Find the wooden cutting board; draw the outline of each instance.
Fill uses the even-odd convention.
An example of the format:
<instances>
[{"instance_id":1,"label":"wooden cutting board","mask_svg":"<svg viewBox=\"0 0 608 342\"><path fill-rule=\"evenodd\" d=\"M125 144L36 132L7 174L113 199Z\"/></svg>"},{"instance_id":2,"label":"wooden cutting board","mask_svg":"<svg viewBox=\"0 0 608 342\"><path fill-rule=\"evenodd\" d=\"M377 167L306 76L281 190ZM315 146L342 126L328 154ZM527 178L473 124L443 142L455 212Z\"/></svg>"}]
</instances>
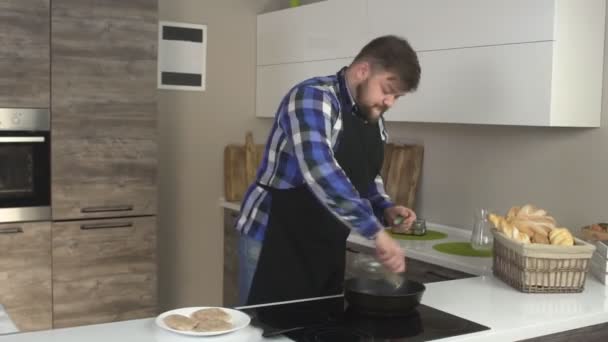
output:
<instances>
[{"instance_id":1,"label":"wooden cutting board","mask_svg":"<svg viewBox=\"0 0 608 342\"><path fill-rule=\"evenodd\" d=\"M401 145L387 144L385 147L385 160L381 174L383 177L387 193L394 202L400 205L403 205L409 208L414 208L418 184L422 166L424 148L420 145Z\"/></svg>"},{"instance_id":2,"label":"wooden cutting board","mask_svg":"<svg viewBox=\"0 0 608 342\"><path fill-rule=\"evenodd\" d=\"M245 144L230 144L225 147L224 152L224 195L226 201L241 201L248 187L255 179L256 173L263 156L264 149L265 145L258 145L254 144L251 132L247 132L245 140Z\"/></svg>"},{"instance_id":3,"label":"wooden cutting board","mask_svg":"<svg viewBox=\"0 0 608 342\"><path fill-rule=\"evenodd\" d=\"M387 193L394 202L414 209L417 188L422 166L423 156L423 146L417 145L404 145L386 144L384 160L381 172ZM225 147L224 154L224 193L226 201L241 201L248 187L255 179L256 173L263 156L265 146L260 144L254 144L252 134L248 132L245 139L245 144L230 144Z\"/></svg>"},{"instance_id":4,"label":"wooden cutting board","mask_svg":"<svg viewBox=\"0 0 608 342\"><path fill-rule=\"evenodd\" d=\"M391 161L392 153L394 146L393 144L385 144L384 151L384 158L382 167L381 172L381 176L384 181L386 187L386 182L390 165Z\"/></svg>"}]
</instances>

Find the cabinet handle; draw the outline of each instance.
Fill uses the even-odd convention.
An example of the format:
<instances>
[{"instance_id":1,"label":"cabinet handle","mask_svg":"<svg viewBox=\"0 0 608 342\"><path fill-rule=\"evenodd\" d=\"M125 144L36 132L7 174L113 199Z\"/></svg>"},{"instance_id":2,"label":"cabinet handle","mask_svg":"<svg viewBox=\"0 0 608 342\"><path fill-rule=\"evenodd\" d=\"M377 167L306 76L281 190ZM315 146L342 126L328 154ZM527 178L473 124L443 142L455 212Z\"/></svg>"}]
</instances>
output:
<instances>
[{"instance_id":1,"label":"cabinet handle","mask_svg":"<svg viewBox=\"0 0 608 342\"><path fill-rule=\"evenodd\" d=\"M90 207L86 207L81 209L82 214L83 213L92 213L109 212L128 211L132 211L133 209L133 205L119 205L115 206L108 206Z\"/></svg>"},{"instance_id":2,"label":"cabinet handle","mask_svg":"<svg viewBox=\"0 0 608 342\"><path fill-rule=\"evenodd\" d=\"M453 280L456 278L449 277L441 274L434 271L426 271L428 272L424 272L428 275L430 275L445 279L446 280Z\"/></svg>"},{"instance_id":3,"label":"cabinet handle","mask_svg":"<svg viewBox=\"0 0 608 342\"><path fill-rule=\"evenodd\" d=\"M346 250L347 251L349 252L358 254L362 252L356 250L349 247L347 247Z\"/></svg>"},{"instance_id":4,"label":"cabinet handle","mask_svg":"<svg viewBox=\"0 0 608 342\"><path fill-rule=\"evenodd\" d=\"M0 234L10 234L23 233L23 229L20 227L8 227L6 228L0 228Z\"/></svg>"},{"instance_id":5,"label":"cabinet handle","mask_svg":"<svg viewBox=\"0 0 608 342\"><path fill-rule=\"evenodd\" d=\"M89 224L85 224L81 225L81 230L89 230L100 229L121 228L128 228L133 227L133 223L131 222L120 222L118 223L105 223Z\"/></svg>"},{"instance_id":6,"label":"cabinet handle","mask_svg":"<svg viewBox=\"0 0 608 342\"><path fill-rule=\"evenodd\" d=\"M0 143L34 143L43 142L45 141L45 137L41 136L37 136L39 137L0 137Z\"/></svg>"}]
</instances>

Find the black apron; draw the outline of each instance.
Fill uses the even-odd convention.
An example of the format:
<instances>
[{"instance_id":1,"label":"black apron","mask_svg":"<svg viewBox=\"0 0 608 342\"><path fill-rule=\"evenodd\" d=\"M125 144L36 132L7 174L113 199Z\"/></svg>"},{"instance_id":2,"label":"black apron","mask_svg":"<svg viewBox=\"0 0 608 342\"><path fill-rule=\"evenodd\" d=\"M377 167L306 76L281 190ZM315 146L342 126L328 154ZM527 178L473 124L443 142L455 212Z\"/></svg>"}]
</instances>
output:
<instances>
[{"instance_id":1,"label":"black apron","mask_svg":"<svg viewBox=\"0 0 608 342\"><path fill-rule=\"evenodd\" d=\"M267 188L271 193L271 207L268 224L248 300L249 305L323 296L343 293L346 240L351 231L323 206L306 185L294 188L283 190ZM359 193L366 193L381 169L384 155L384 143L381 137L379 123L368 124L350 111L344 111L342 115L343 127L335 156L336 160Z\"/></svg>"}]
</instances>

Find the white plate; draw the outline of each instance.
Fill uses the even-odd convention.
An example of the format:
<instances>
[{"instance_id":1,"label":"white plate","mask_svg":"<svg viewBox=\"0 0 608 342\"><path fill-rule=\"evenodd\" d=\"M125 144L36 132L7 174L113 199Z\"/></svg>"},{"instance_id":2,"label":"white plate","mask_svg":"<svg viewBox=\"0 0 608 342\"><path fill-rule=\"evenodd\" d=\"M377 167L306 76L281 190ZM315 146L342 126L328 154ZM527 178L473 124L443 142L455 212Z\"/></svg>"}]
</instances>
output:
<instances>
[{"instance_id":1,"label":"white plate","mask_svg":"<svg viewBox=\"0 0 608 342\"><path fill-rule=\"evenodd\" d=\"M165 312L156 317L155 322L160 328L180 334L192 336L210 336L224 334L232 332L248 326L251 320L247 314L237 310L219 307L189 307L185 308L180 308ZM189 317L193 312L202 309L208 309L210 308L217 308L222 310L230 315L230 321L233 326L231 329L225 330L206 332L183 331L170 328L165 323L163 319L169 315L176 314L187 316Z\"/></svg>"}]
</instances>

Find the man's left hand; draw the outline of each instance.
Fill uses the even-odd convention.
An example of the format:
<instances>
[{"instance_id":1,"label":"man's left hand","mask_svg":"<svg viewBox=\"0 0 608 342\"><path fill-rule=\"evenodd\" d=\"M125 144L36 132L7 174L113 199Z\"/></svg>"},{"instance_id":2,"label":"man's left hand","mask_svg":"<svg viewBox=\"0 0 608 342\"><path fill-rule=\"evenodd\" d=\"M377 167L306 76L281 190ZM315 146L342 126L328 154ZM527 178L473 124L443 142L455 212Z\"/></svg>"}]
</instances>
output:
<instances>
[{"instance_id":1,"label":"man's left hand","mask_svg":"<svg viewBox=\"0 0 608 342\"><path fill-rule=\"evenodd\" d=\"M416 219L416 215L414 211L406 207L397 205L385 209L384 214L388 226L392 226L396 228L400 231L404 231L409 230L412 224ZM400 216L404 218L402 223L395 226L394 222Z\"/></svg>"}]
</instances>

